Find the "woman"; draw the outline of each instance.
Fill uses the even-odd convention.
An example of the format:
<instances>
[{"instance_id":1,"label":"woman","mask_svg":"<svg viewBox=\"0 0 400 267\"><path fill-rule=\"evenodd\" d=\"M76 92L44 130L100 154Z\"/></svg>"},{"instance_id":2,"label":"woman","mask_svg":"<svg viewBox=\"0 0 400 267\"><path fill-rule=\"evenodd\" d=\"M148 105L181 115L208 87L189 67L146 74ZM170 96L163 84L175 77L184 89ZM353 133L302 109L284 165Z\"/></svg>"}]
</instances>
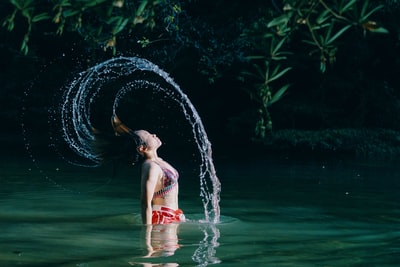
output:
<instances>
[{"instance_id":1,"label":"woman","mask_svg":"<svg viewBox=\"0 0 400 267\"><path fill-rule=\"evenodd\" d=\"M152 134L145 130L141 130L133 131L123 124L115 114L111 120L112 125L116 135L123 135L131 137L135 141L136 151L133 153L137 153L143 160L141 170L141 208L142 222L147 225L156 224L166 224L185 221L184 215L178 204L178 180L179 174L171 165L158 156L157 150L162 144L161 140L154 134Z\"/></svg>"}]
</instances>

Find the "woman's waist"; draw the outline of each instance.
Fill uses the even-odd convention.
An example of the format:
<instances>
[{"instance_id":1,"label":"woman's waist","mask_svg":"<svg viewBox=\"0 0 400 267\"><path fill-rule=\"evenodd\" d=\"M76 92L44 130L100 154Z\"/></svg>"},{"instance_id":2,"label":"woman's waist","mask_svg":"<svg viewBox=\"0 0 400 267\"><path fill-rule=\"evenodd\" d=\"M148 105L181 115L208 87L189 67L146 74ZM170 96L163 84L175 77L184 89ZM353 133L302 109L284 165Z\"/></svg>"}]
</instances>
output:
<instances>
[{"instance_id":1,"label":"woman's waist","mask_svg":"<svg viewBox=\"0 0 400 267\"><path fill-rule=\"evenodd\" d=\"M171 206L159 205L155 204L157 205L152 205L152 210L155 211L160 211L171 212L175 212L179 210L180 209L176 206Z\"/></svg>"},{"instance_id":2,"label":"woman's waist","mask_svg":"<svg viewBox=\"0 0 400 267\"><path fill-rule=\"evenodd\" d=\"M173 210L177 210L179 208L178 203L175 198L154 198L152 204L153 207L160 207L160 206L169 208Z\"/></svg>"}]
</instances>

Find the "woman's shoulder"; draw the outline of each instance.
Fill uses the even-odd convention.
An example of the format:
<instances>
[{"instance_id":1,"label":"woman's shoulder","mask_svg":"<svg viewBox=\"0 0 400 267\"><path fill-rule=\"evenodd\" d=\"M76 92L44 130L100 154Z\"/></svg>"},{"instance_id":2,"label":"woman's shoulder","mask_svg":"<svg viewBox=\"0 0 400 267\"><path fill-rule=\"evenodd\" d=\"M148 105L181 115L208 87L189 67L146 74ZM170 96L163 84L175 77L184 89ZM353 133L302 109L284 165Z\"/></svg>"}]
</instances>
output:
<instances>
[{"instance_id":1,"label":"woman's shoulder","mask_svg":"<svg viewBox=\"0 0 400 267\"><path fill-rule=\"evenodd\" d=\"M159 169L160 171L162 170L159 164L151 160L145 160L142 164L142 169L144 170L148 170Z\"/></svg>"}]
</instances>

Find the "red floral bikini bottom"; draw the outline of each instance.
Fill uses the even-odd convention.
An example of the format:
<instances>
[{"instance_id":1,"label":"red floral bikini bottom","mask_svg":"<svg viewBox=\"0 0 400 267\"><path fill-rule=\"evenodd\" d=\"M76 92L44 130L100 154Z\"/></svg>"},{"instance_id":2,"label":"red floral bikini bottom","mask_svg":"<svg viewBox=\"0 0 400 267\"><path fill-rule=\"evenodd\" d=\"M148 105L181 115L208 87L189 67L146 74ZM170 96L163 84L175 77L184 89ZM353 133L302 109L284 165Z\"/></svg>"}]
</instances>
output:
<instances>
[{"instance_id":1,"label":"red floral bikini bottom","mask_svg":"<svg viewBox=\"0 0 400 267\"><path fill-rule=\"evenodd\" d=\"M164 206L158 205L154 205L152 208L152 224L166 224L179 222L183 222L185 221L185 217L182 210L180 209L174 210L170 208Z\"/></svg>"}]
</instances>

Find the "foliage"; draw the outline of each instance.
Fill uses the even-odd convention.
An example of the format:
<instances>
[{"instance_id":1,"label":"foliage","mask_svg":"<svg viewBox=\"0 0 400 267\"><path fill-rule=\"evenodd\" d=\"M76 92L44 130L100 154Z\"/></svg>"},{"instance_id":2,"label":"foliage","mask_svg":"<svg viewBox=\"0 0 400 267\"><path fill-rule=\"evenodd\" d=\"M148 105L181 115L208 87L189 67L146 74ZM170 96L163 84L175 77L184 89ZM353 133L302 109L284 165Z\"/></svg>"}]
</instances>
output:
<instances>
[{"instance_id":1,"label":"foliage","mask_svg":"<svg viewBox=\"0 0 400 267\"><path fill-rule=\"evenodd\" d=\"M268 107L282 97L290 85L286 83L277 87L273 86L272 82L282 78L291 68L288 58L291 53L290 49L292 43L298 39L311 47L306 53L310 56L319 55L320 71L325 73L328 63L334 63L336 59L336 53L340 44L340 38L352 28L361 28L365 36L367 32L382 33L389 32L370 17L384 6L379 4L373 4L368 0L363 1L351 0L336 0L332 1L318 0L285 0L282 7L273 12L269 12L244 33L245 38L253 38L254 52L259 54L246 57L253 63L253 71L243 71L244 77L250 77L256 75L262 83L257 83L253 90L246 90L260 104L259 117L255 130L257 139L263 140L272 129L272 122ZM287 61L283 68L282 61Z\"/></svg>"},{"instance_id":2,"label":"foliage","mask_svg":"<svg viewBox=\"0 0 400 267\"><path fill-rule=\"evenodd\" d=\"M383 8L383 5L372 5L369 0L362 1L352 0L340 0L330 1L328 5L325 0L303 1L293 0L286 3L283 9L284 13L270 22L268 27L276 27L276 34L283 35L293 34L292 30L303 30L302 25L306 25L306 31L303 31L304 34L303 41L313 47L308 54L319 54L320 62L320 71L325 72L327 62L334 63L337 50L338 50L338 39L347 31L352 27L358 27L362 29L365 35L367 31L379 33L387 33L388 31L370 18L374 13Z\"/></svg>"},{"instance_id":3,"label":"foliage","mask_svg":"<svg viewBox=\"0 0 400 267\"><path fill-rule=\"evenodd\" d=\"M273 91L271 83L285 75L292 67L282 67L282 65L275 62L286 59L289 52L280 51L285 41L285 38L281 38L278 42L277 38L271 38L271 42L269 45L269 54L265 57L249 56L248 59L255 60L262 59L263 66L260 66L255 63L253 65L254 72L243 71L242 74L249 77L253 76L256 84L254 90L247 90L249 94L260 106L258 110L259 118L256 124L256 132L259 136L259 138L264 139L266 133L272 129L272 121L268 109L268 107L279 100L284 94L290 85L286 84L282 86L278 89Z\"/></svg>"},{"instance_id":4,"label":"foliage","mask_svg":"<svg viewBox=\"0 0 400 267\"><path fill-rule=\"evenodd\" d=\"M276 132L267 145L269 149L303 154L305 153L328 154L342 154L353 155L364 158L373 158L396 159L400 154L400 133L396 131L384 129L361 129L347 128L345 129L328 129L317 131L313 131L305 130L301 131L297 130L280 130Z\"/></svg>"},{"instance_id":5,"label":"foliage","mask_svg":"<svg viewBox=\"0 0 400 267\"><path fill-rule=\"evenodd\" d=\"M54 34L62 35L66 30L77 32L90 42L101 46L105 49L112 49L114 54L116 53L117 38L122 33L130 33L136 30L139 26L149 31L154 30L158 22L165 32L176 30L177 25L176 21L181 10L179 2L173 3L167 0L115 0L111 1L103 0L53 0L49 1L17 0L8 0L9 4L13 6L13 11L4 20L2 25L10 31L14 29L18 16L24 18L27 28L20 48L22 53L26 55L29 50L29 39L35 27L39 22L46 21L50 21L55 25ZM144 36L137 42L144 47L157 40L150 41L148 37Z\"/></svg>"},{"instance_id":6,"label":"foliage","mask_svg":"<svg viewBox=\"0 0 400 267\"><path fill-rule=\"evenodd\" d=\"M172 63L179 50L185 47L197 53L200 72L207 75L209 81L213 82L237 62L241 71L241 79L251 86L245 90L257 105L258 117L255 126L256 138L263 140L272 130L272 119L270 113L270 106L278 101L287 93L290 86L289 77L298 63L303 64L305 58L315 60L321 73L328 72L330 64L335 63L339 48L348 45L346 37L350 35L362 38L370 33L387 33L386 29L380 25L376 15L388 6L382 3L399 3L395 0L330 0L312 0L254 1L253 5L243 4L243 0L201 0L197 1L161 0L8 0L4 12L8 12L2 23L4 28L13 31L17 28L24 30L20 51L24 54L29 53L30 37L40 31L62 36L67 32L74 32L80 35L89 45L112 51L114 55L123 48L123 44L130 48L133 44L143 48L150 48L157 57L158 62L168 57ZM316 77L306 77L311 80Z\"/></svg>"}]
</instances>

